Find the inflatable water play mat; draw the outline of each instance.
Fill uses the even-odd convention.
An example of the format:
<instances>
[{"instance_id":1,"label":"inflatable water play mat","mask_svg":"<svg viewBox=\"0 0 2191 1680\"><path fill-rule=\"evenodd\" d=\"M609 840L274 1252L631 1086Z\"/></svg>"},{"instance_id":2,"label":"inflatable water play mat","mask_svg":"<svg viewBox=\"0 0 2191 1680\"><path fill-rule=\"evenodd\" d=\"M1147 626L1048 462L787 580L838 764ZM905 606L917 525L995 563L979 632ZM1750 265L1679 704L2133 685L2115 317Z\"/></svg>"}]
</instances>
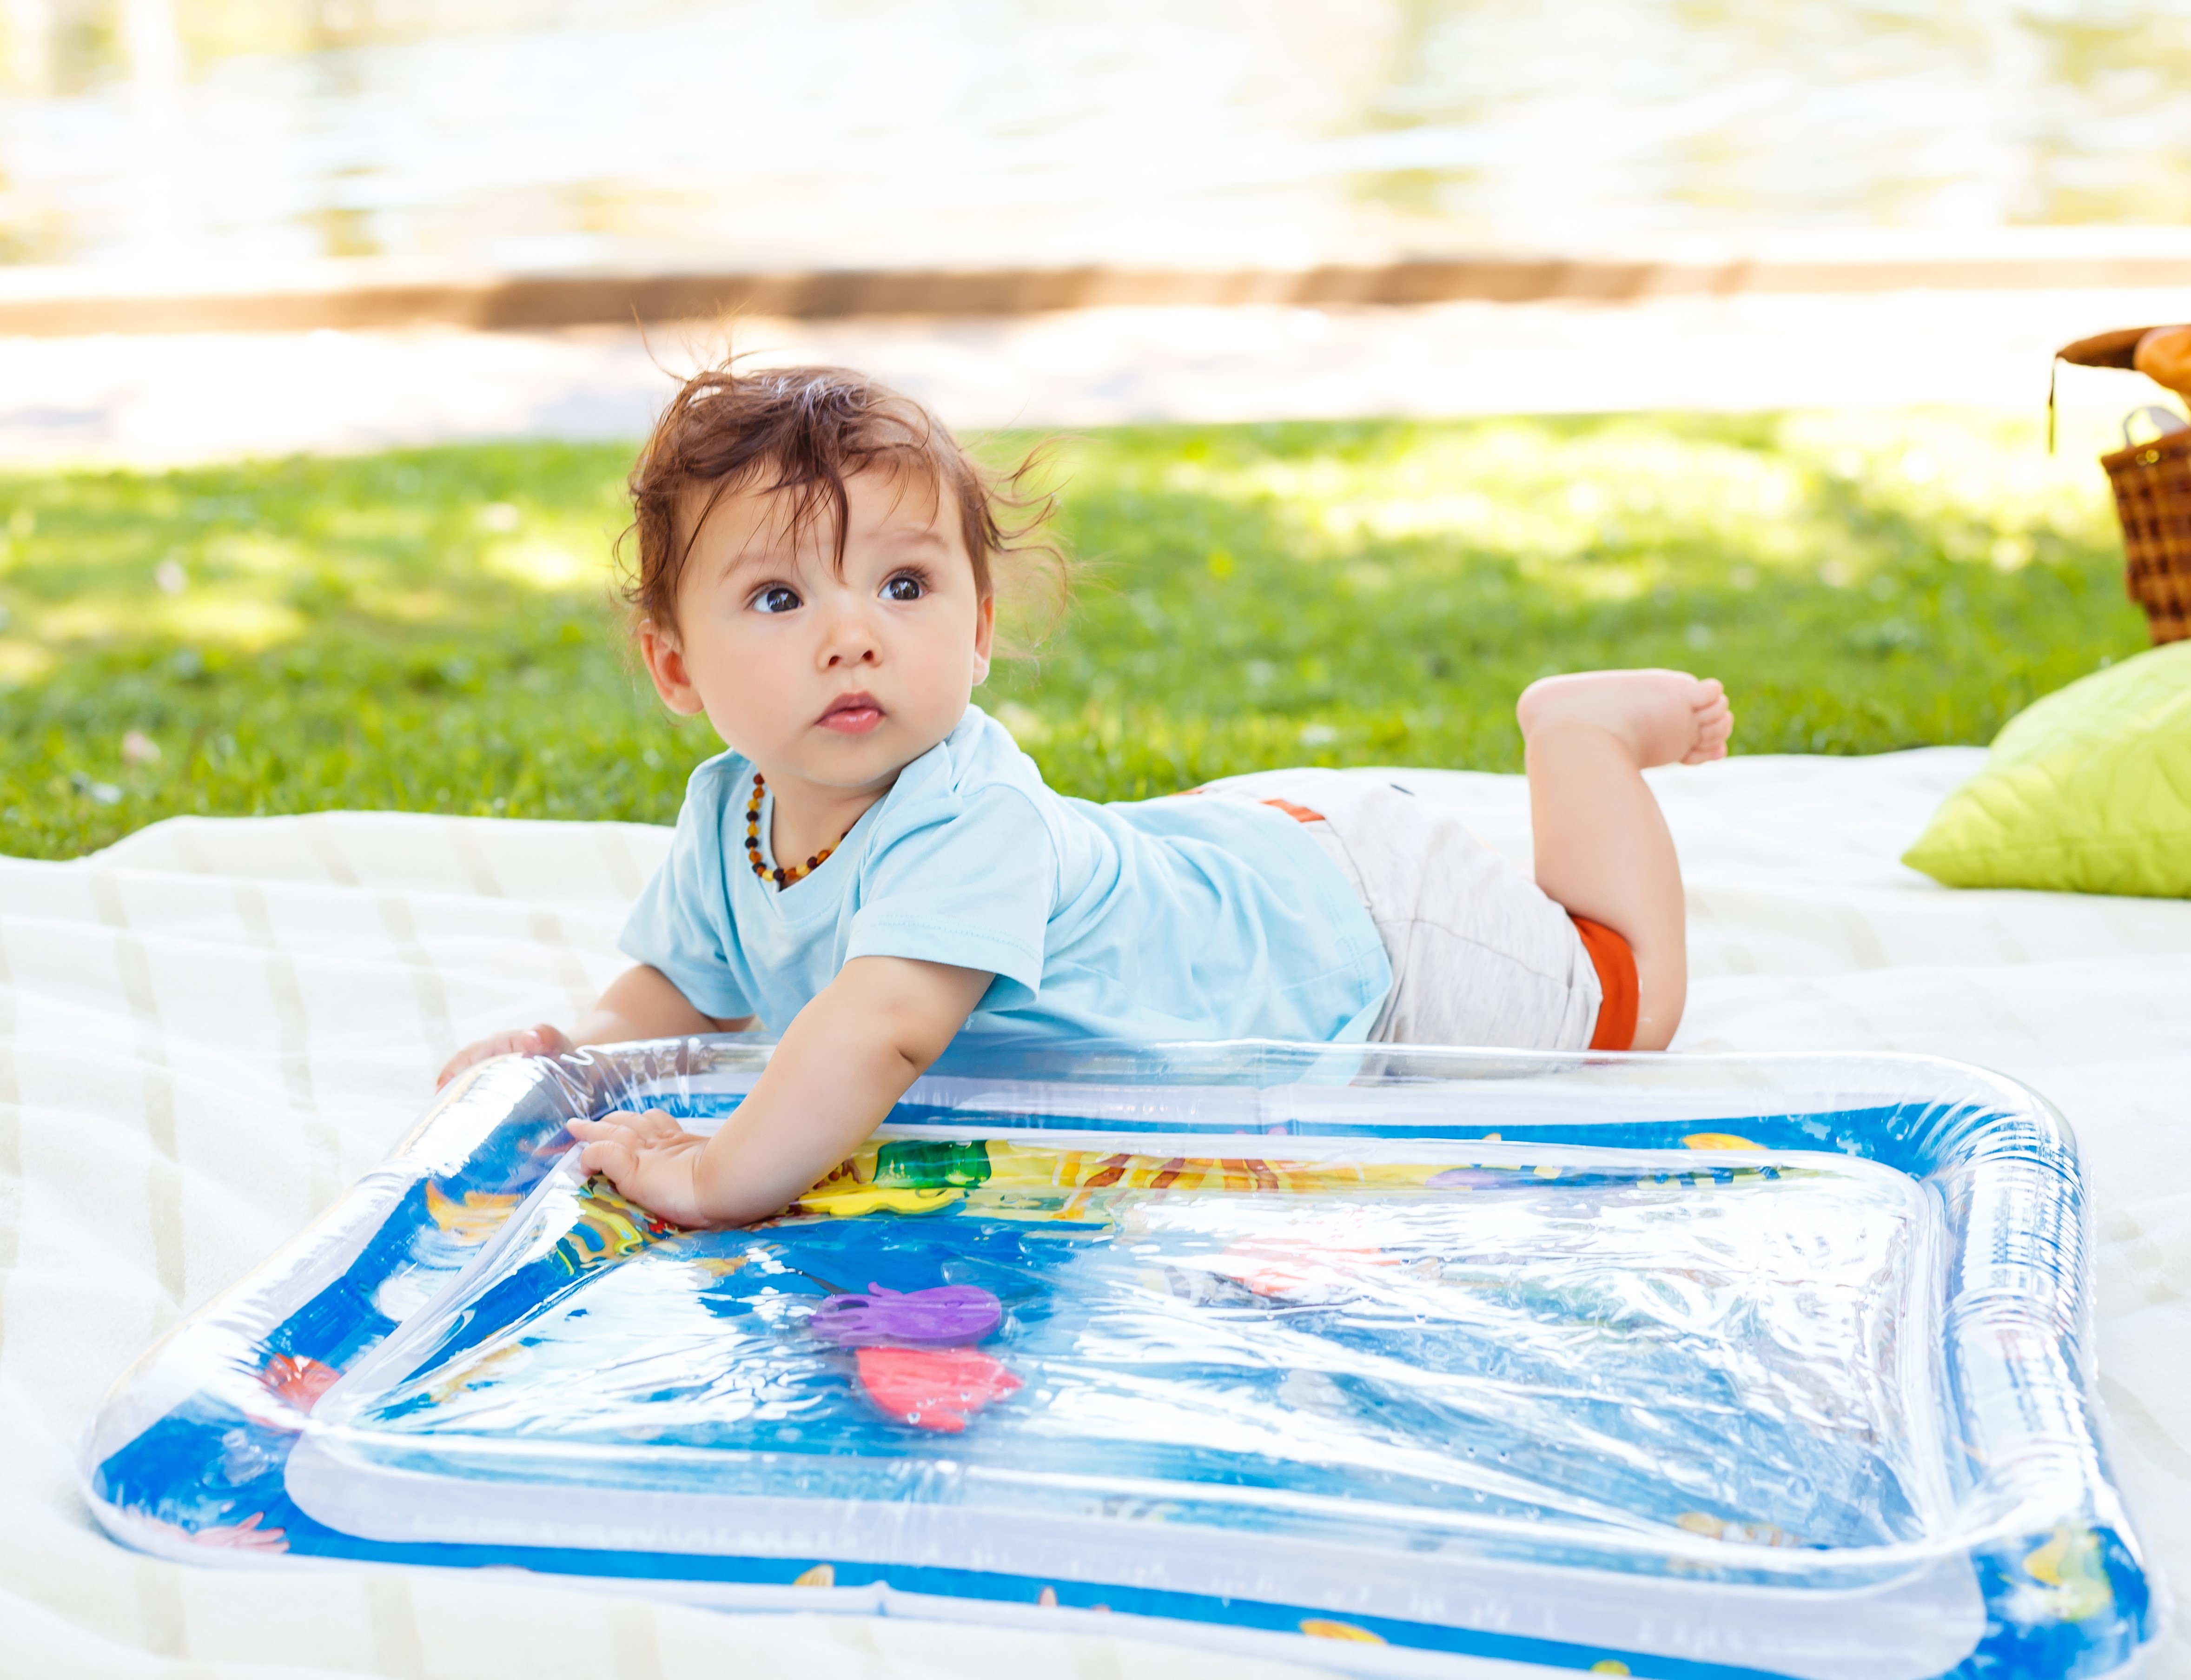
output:
<instances>
[{"instance_id":1,"label":"inflatable water play mat","mask_svg":"<svg viewBox=\"0 0 2191 1680\"><path fill-rule=\"evenodd\" d=\"M779 1217L744 1230L680 1231L575 1172L568 1119L657 1106L707 1130L742 1101L769 1055L765 1041L728 1038L486 1064L449 1089L397 1152L287 1249L162 1342L117 1386L88 1434L80 1467L91 1509L120 1541L170 1558L277 1567L301 1558L528 1569L745 1609L820 1609L1135 1632L1379 1675L1472 1675L1483 1659L1591 1673L1856 1680L2087 1676L2130 1671L2160 1631L2160 1596L2108 1472L2092 1384L2089 1218L2072 1139L2045 1102L2008 1080L1924 1058L1620 1058L1265 1045L957 1051L916 1085L876 1136Z\"/></svg>"}]
</instances>

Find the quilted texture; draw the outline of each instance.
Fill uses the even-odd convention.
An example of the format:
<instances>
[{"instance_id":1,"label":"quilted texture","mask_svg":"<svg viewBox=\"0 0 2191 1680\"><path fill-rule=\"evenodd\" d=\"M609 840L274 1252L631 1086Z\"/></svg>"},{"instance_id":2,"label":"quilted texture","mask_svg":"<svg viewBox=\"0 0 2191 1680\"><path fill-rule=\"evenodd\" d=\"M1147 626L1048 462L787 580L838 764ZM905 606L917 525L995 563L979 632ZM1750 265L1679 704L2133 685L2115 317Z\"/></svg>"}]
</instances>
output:
<instances>
[{"instance_id":1,"label":"quilted texture","mask_svg":"<svg viewBox=\"0 0 2191 1680\"><path fill-rule=\"evenodd\" d=\"M1944 801L1904 862L1950 886L2035 889L2152 897L2191 897L2191 641L2157 648L2078 681L2032 705L2002 728L1980 772Z\"/></svg>"},{"instance_id":2,"label":"quilted texture","mask_svg":"<svg viewBox=\"0 0 2191 1680\"><path fill-rule=\"evenodd\" d=\"M1304 1667L1103 1633L806 1615L722 1617L684 1605L587 1592L518 1571L196 1569L127 1552L102 1538L74 1490L72 1448L105 1386L160 1333L260 1262L402 1136L456 1045L514 1022L568 1018L629 964L614 948L624 914L669 845L667 828L363 813L247 819L172 818L74 863L0 859L0 1677L131 1680L1310 1680ZM2191 1121L2186 1111L2182 999L2191 996L2191 902L1945 891L1893 861L1949 791L1978 772L1982 749L1935 747L1866 758L1753 756L1648 772L1678 846L1687 886L1691 986L1678 1050L1923 1052L1978 1063L2034 1085L2074 1125L2091 1185L2100 1375L2115 1464L2165 1580L2191 1583ZM1437 800L1520 867L1531 858L1528 794L1522 777L1390 768L1353 772ZM2191 1632L2182 1618L2140 1680L2191 1680ZM1501 1680L1578 1680L1576 1670L1513 1666Z\"/></svg>"}]
</instances>

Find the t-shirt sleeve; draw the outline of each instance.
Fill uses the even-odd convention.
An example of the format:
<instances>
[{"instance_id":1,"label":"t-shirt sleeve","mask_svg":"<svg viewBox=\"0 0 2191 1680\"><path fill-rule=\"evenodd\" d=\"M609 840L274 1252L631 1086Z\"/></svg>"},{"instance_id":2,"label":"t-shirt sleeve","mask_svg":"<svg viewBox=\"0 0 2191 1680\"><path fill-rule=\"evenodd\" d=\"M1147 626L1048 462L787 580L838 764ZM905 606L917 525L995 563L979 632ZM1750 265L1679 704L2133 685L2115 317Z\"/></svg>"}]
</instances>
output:
<instances>
[{"instance_id":1,"label":"t-shirt sleeve","mask_svg":"<svg viewBox=\"0 0 2191 1680\"><path fill-rule=\"evenodd\" d=\"M939 798L907 813L880 841L867 866L861 904L851 921L846 957L894 956L955 965L995 974L1033 997L1039 992L1046 932L1056 892L1056 846L1046 822L1026 794L1006 785L992 785L964 797Z\"/></svg>"},{"instance_id":2,"label":"t-shirt sleeve","mask_svg":"<svg viewBox=\"0 0 2191 1680\"><path fill-rule=\"evenodd\" d=\"M690 789L678 819L669 854L634 904L618 942L618 949L662 972L699 1012L718 1019L736 1019L755 1014L755 1006L738 984L728 945L733 938L723 871L721 810L718 800L704 797L697 787Z\"/></svg>"}]
</instances>

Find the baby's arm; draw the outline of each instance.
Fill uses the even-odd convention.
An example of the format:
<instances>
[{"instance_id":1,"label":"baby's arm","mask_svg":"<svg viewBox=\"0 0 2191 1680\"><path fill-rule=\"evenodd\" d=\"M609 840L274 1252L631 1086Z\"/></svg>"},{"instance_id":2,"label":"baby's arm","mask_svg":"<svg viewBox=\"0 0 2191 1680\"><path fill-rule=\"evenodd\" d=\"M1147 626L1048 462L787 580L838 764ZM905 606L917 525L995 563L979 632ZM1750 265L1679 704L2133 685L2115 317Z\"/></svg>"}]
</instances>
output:
<instances>
[{"instance_id":1,"label":"baby's arm","mask_svg":"<svg viewBox=\"0 0 2191 1680\"><path fill-rule=\"evenodd\" d=\"M503 1055L549 1056L566 1053L580 1045L749 1029L754 1018L721 1019L702 1015L664 975L652 966L640 965L628 971L610 985L591 1011L567 1034L549 1022L497 1034L468 1045L450 1060L437 1077L437 1089L467 1067Z\"/></svg>"},{"instance_id":2,"label":"baby's arm","mask_svg":"<svg viewBox=\"0 0 2191 1680\"><path fill-rule=\"evenodd\" d=\"M987 972L906 959L868 956L853 960L793 1020L751 1092L710 1139L687 1133L661 1112L571 1122L570 1130L584 1145L581 1165L606 1176L620 1193L663 1218L688 1227L740 1226L781 1210L858 1147L956 1035L994 977Z\"/></svg>"}]
</instances>

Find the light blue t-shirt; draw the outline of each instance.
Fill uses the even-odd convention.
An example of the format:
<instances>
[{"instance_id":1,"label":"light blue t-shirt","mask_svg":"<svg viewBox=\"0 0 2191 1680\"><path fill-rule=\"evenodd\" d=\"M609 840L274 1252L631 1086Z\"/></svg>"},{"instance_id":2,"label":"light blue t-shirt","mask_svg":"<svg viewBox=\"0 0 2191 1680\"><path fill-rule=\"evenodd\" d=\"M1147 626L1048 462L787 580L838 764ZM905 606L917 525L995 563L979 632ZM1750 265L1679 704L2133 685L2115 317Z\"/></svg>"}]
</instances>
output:
<instances>
[{"instance_id":1,"label":"light blue t-shirt","mask_svg":"<svg viewBox=\"0 0 2191 1680\"><path fill-rule=\"evenodd\" d=\"M663 972L702 1013L723 1019L754 1015L778 1032L854 957L896 955L995 974L968 1028L1158 1040L1257 1037L1357 1042L1367 1035L1392 980L1376 929L1339 868L1291 817L1255 803L1202 797L1100 805L1056 794L1004 728L972 706L948 738L911 764L815 871L782 891L755 876L743 847L752 765L726 751L693 772L668 857L635 905L619 946Z\"/></svg>"}]
</instances>

